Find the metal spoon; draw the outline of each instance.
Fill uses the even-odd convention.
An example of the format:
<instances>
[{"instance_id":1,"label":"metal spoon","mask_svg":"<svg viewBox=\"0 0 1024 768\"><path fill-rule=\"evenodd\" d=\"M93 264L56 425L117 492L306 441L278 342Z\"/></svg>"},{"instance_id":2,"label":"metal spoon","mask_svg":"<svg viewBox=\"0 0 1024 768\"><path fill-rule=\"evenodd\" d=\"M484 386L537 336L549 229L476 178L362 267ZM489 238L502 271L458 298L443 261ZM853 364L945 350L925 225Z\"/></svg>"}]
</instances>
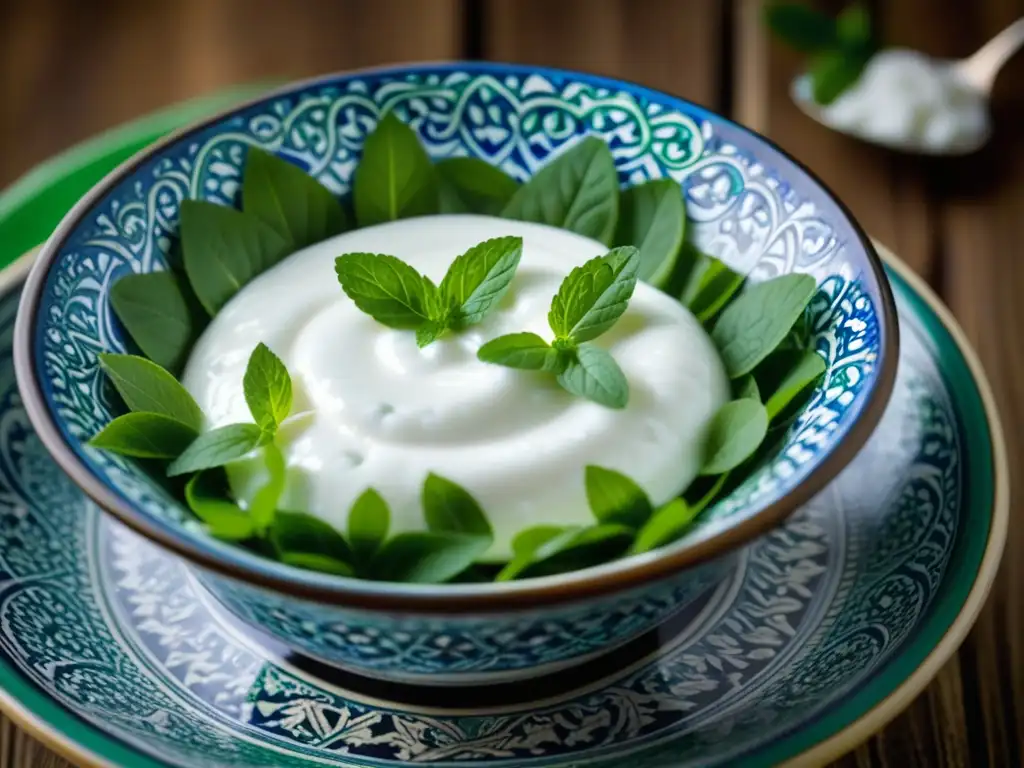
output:
<instances>
[{"instance_id":1,"label":"metal spoon","mask_svg":"<svg viewBox=\"0 0 1024 768\"><path fill-rule=\"evenodd\" d=\"M913 135L902 140L886 139L867 135L857 130L835 125L825 119L820 105L813 100L809 77L805 74L798 76L792 83L791 94L794 101L801 110L813 119L832 129L854 136L862 140L906 152L931 155L965 155L976 151L988 141L991 135L989 102L996 77L1002 67L1024 44L1024 18L1020 18L1003 30L968 58L960 60L933 60L935 67L956 79L963 88L968 89L982 102L986 118L984 129L973 135L971 141L943 147L928 146Z\"/></svg>"}]
</instances>

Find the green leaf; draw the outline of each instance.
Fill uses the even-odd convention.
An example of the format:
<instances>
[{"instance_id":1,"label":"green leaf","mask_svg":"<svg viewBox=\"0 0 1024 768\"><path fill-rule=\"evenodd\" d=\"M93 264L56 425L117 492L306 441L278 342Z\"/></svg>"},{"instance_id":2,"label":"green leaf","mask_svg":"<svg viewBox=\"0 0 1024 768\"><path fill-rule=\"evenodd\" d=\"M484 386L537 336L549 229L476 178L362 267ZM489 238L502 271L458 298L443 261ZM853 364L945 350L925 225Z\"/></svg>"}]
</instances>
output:
<instances>
[{"instance_id":1,"label":"green leaf","mask_svg":"<svg viewBox=\"0 0 1024 768\"><path fill-rule=\"evenodd\" d=\"M424 483L422 491L422 500L427 527L430 531L461 533L490 537L494 536L492 528L483 511L470 493L456 483L430 472Z\"/></svg>"},{"instance_id":2,"label":"green leaf","mask_svg":"<svg viewBox=\"0 0 1024 768\"><path fill-rule=\"evenodd\" d=\"M443 305L450 313L452 327L457 327L479 323L500 301L507 291L517 269L522 253L523 241L521 237L498 237L478 244L456 258L449 268L439 287Z\"/></svg>"},{"instance_id":3,"label":"green leaf","mask_svg":"<svg viewBox=\"0 0 1024 768\"><path fill-rule=\"evenodd\" d=\"M387 327L408 330L415 330L431 319L432 311L438 303L436 286L412 267L396 257L382 254L350 253L337 257L335 264L335 271L343 290L354 302L359 309Z\"/></svg>"},{"instance_id":4,"label":"green leaf","mask_svg":"<svg viewBox=\"0 0 1024 768\"><path fill-rule=\"evenodd\" d=\"M631 555L650 551L676 540L691 526L697 514L681 497L672 500L657 510L639 531L630 550Z\"/></svg>"},{"instance_id":5,"label":"green leaf","mask_svg":"<svg viewBox=\"0 0 1024 768\"><path fill-rule=\"evenodd\" d=\"M362 157L355 172L353 191L355 214L358 226L363 227L404 218L439 213L437 177L433 166L415 132L391 112L381 118L375 129L365 140Z\"/></svg>"},{"instance_id":6,"label":"green leaf","mask_svg":"<svg viewBox=\"0 0 1024 768\"><path fill-rule=\"evenodd\" d=\"M438 339L449 329L446 321L441 321L429 320L417 328L416 327L415 336L418 348L424 348Z\"/></svg>"},{"instance_id":7,"label":"green leaf","mask_svg":"<svg viewBox=\"0 0 1024 768\"><path fill-rule=\"evenodd\" d=\"M252 517L228 498L228 489L222 473L202 472L193 476L185 486L185 498L190 509L207 527L212 535L218 538L230 541L239 541L251 538L255 532Z\"/></svg>"},{"instance_id":8,"label":"green leaf","mask_svg":"<svg viewBox=\"0 0 1024 768\"><path fill-rule=\"evenodd\" d=\"M583 528L568 529L543 544L535 550L531 561L512 578L528 578L553 575L587 568L616 559L626 552L634 537L634 530L627 526L612 524L600 524Z\"/></svg>"},{"instance_id":9,"label":"green leaf","mask_svg":"<svg viewBox=\"0 0 1024 768\"><path fill-rule=\"evenodd\" d=\"M268 480L254 495L249 507L249 512L252 518L255 529L262 534L273 522L280 498L284 491L287 475L286 461L279 447L274 442L269 442L263 448L264 463L268 471Z\"/></svg>"},{"instance_id":10,"label":"green leaf","mask_svg":"<svg viewBox=\"0 0 1024 768\"><path fill-rule=\"evenodd\" d=\"M628 402L629 392L628 383L622 371L610 353L599 347L588 344L579 347L565 369L558 377L559 384L572 394L586 398L605 406L617 409L625 408Z\"/></svg>"},{"instance_id":11,"label":"green leaf","mask_svg":"<svg viewBox=\"0 0 1024 768\"><path fill-rule=\"evenodd\" d=\"M485 536L436 531L403 532L387 541L372 562L371 571L377 580L412 583L443 583L457 576L471 566L491 545L491 537Z\"/></svg>"},{"instance_id":12,"label":"green leaf","mask_svg":"<svg viewBox=\"0 0 1024 768\"><path fill-rule=\"evenodd\" d=\"M440 186L440 213L472 213L490 215L498 215L520 186L514 179L488 163L478 158L461 157L442 160L434 165Z\"/></svg>"},{"instance_id":13,"label":"green leaf","mask_svg":"<svg viewBox=\"0 0 1024 768\"><path fill-rule=\"evenodd\" d=\"M765 405L769 420L774 420L793 401L803 392L818 380L826 371L826 362L814 349L801 352L795 351L774 352L761 366L772 364L769 369L762 372L759 366L758 373L766 383L766 391L770 393Z\"/></svg>"},{"instance_id":14,"label":"green leaf","mask_svg":"<svg viewBox=\"0 0 1024 768\"><path fill-rule=\"evenodd\" d=\"M543 167L524 185L518 188L500 215L506 218L543 223L585 235L606 244L610 244L614 233L618 214L619 182L612 154L606 143L597 137L587 137Z\"/></svg>"},{"instance_id":15,"label":"green leaf","mask_svg":"<svg viewBox=\"0 0 1024 768\"><path fill-rule=\"evenodd\" d=\"M811 62L809 73L814 101L823 106L832 103L845 91L856 83L867 64L870 54L846 50L838 50L820 54Z\"/></svg>"},{"instance_id":16,"label":"green leaf","mask_svg":"<svg viewBox=\"0 0 1024 768\"><path fill-rule=\"evenodd\" d=\"M308 570L326 573L339 576L350 577L354 576L355 572L351 565L341 560L323 554L304 552L285 552L280 555L280 561L287 565Z\"/></svg>"},{"instance_id":17,"label":"green leaf","mask_svg":"<svg viewBox=\"0 0 1024 768\"><path fill-rule=\"evenodd\" d=\"M282 561L316 570L325 570L314 566L301 565L293 559L289 562L286 556L296 555L326 557L350 566L353 559L351 550L341 533L325 521L313 515L303 512L277 510L269 531L269 538L278 552ZM341 575L352 575L348 572Z\"/></svg>"},{"instance_id":18,"label":"green leaf","mask_svg":"<svg viewBox=\"0 0 1024 768\"><path fill-rule=\"evenodd\" d=\"M515 556L531 555L542 545L565 532L566 528L562 526L548 525L538 525L523 530L516 534L512 541L512 551Z\"/></svg>"},{"instance_id":19,"label":"green leaf","mask_svg":"<svg viewBox=\"0 0 1024 768\"><path fill-rule=\"evenodd\" d=\"M245 456L259 445L263 437L263 431L255 424L229 424L201 434L185 448L167 470L167 475L171 477L221 466Z\"/></svg>"},{"instance_id":20,"label":"green leaf","mask_svg":"<svg viewBox=\"0 0 1024 768\"><path fill-rule=\"evenodd\" d=\"M749 372L778 346L798 319L816 291L815 279L808 275L788 274L751 286L722 311L711 333L730 378L736 378Z\"/></svg>"},{"instance_id":21,"label":"green leaf","mask_svg":"<svg viewBox=\"0 0 1024 768\"><path fill-rule=\"evenodd\" d=\"M558 339L570 339L578 344L593 339L610 329L625 311L636 285L639 262L639 251L633 246L623 246L590 260L581 266L574 268L564 280L552 302L548 318L550 327Z\"/></svg>"},{"instance_id":22,"label":"green leaf","mask_svg":"<svg viewBox=\"0 0 1024 768\"><path fill-rule=\"evenodd\" d=\"M760 390L756 379L753 374L746 374L733 382L733 387L734 393L737 399L749 399L761 402Z\"/></svg>"},{"instance_id":23,"label":"green leaf","mask_svg":"<svg viewBox=\"0 0 1024 768\"><path fill-rule=\"evenodd\" d=\"M244 211L255 216L270 226L287 241L289 251L295 251L324 240L343 231L346 227L344 210L333 194L315 179L293 164L251 145L248 149L242 185L242 199Z\"/></svg>"},{"instance_id":24,"label":"green leaf","mask_svg":"<svg viewBox=\"0 0 1024 768\"><path fill-rule=\"evenodd\" d=\"M640 250L638 278L661 289L666 285L675 267L683 240L686 220L682 189L678 183L671 179L659 179L626 189L621 195L621 206L614 243L618 245L634 245Z\"/></svg>"},{"instance_id":25,"label":"green leaf","mask_svg":"<svg viewBox=\"0 0 1024 768\"><path fill-rule=\"evenodd\" d=\"M816 53L832 49L839 44L836 22L832 18L801 3L784 2L771 4L765 7L765 21L772 31L791 47L805 53Z\"/></svg>"},{"instance_id":26,"label":"green leaf","mask_svg":"<svg viewBox=\"0 0 1024 768\"><path fill-rule=\"evenodd\" d=\"M256 423L263 431L273 434L288 415L292 406L292 383L288 372L282 361L262 342L255 347L249 358L243 380L244 396L249 409Z\"/></svg>"},{"instance_id":27,"label":"green leaf","mask_svg":"<svg viewBox=\"0 0 1024 768\"><path fill-rule=\"evenodd\" d=\"M143 353L157 364L170 371L179 371L206 322L202 308L194 308L186 295L192 291L176 274L167 271L125 275L114 282L110 290L110 302L114 312L128 334Z\"/></svg>"},{"instance_id":28,"label":"green leaf","mask_svg":"<svg viewBox=\"0 0 1024 768\"><path fill-rule=\"evenodd\" d=\"M249 281L279 261L288 251L288 242L271 227L252 215L204 201L184 200L180 208L180 227L185 271L196 296L209 314L214 315Z\"/></svg>"},{"instance_id":29,"label":"green leaf","mask_svg":"<svg viewBox=\"0 0 1024 768\"><path fill-rule=\"evenodd\" d=\"M526 331L497 337L487 342L478 349L477 356L481 361L517 369L530 370L540 370L556 373L562 372L567 364L567 359L538 335Z\"/></svg>"},{"instance_id":30,"label":"green leaf","mask_svg":"<svg viewBox=\"0 0 1024 768\"><path fill-rule=\"evenodd\" d=\"M857 50L867 48L871 48L873 44L871 22L867 9L859 3L854 3L843 10L836 19L836 29L839 42L844 48Z\"/></svg>"},{"instance_id":31,"label":"green leaf","mask_svg":"<svg viewBox=\"0 0 1024 768\"><path fill-rule=\"evenodd\" d=\"M731 473L727 472L710 478L706 477L698 477L685 491L692 514L696 517L717 499L725 487L728 480L732 477Z\"/></svg>"},{"instance_id":32,"label":"green leaf","mask_svg":"<svg viewBox=\"0 0 1024 768\"><path fill-rule=\"evenodd\" d=\"M600 523L616 523L636 528L642 526L649 518L653 510L647 494L629 477L619 472L589 464L585 469L585 488L590 509Z\"/></svg>"},{"instance_id":33,"label":"green leaf","mask_svg":"<svg viewBox=\"0 0 1024 768\"><path fill-rule=\"evenodd\" d=\"M701 470L701 475L715 475L730 471L741 464L755 452L762 442L767 432L769 420L765 407L759 402L748 399L738 399L730 402L721 407L712 419L708 429L704 451L704 460Z\"/></svg>"},{"instance_id":34,"label":"green leaf","mask_svg":"<svg viewBox=\"0 0 1024 768\"><path fill-rule=\"evenodd\" d=\"M89 440L88 444L93 447L136 458L173 459L183 452L196 438L197 432L191 427L169 416L153 413L134 412L117 417L108 424L96 435Z\"/></svg>"},{"instance_id":35,"label":"green leaf","mask_svg":"<svg viewBox=\"0 0 1024 768\"><path fill-rule=\"evenodd\" d=\"M368 563L384 543L390 526L390 511L387 504L376 490L369 488L358 497L349 511L347 527L349 544L353 551L354 559L357 563Z\"/></svg>"},{"instance_id":36,"label":"green leaf","mask_svg":"<svg viewBox=\"0 0 1024 768\"><path fill-rule=\"evenodd\" d=\"M170 373L155 363L139 356L120 354L101 353L98 357L101 366L130 410L160 414L175 419L197 432L203 427L203 414L193 397Z\"/></svg>"},{"instance_id":37,"label":"green leaf","mask_svg":"<svg viewBox=\"0 0 1024 768\"><path fill-rule=\"evenodd\" d=\"M698 267L701 271L692 284L692 293L685 302L687 306L700 322L706 325L710 321L719 313L734 296L744 283L746 277L734 271L719 260L702 254L702 261Z\"/></svg>"}]
</instances>

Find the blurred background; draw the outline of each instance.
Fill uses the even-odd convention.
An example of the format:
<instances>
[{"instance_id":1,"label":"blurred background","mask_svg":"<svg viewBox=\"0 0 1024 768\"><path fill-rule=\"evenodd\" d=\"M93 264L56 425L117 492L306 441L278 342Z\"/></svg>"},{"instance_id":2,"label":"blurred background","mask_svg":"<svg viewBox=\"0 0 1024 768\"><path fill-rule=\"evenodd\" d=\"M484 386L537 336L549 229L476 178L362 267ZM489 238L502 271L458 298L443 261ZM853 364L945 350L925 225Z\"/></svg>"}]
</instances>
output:
<instances>
[{"instance_id":1,"label":"blurred background","mask_svg":"<svg viewBox=\"0 0 1024 768\"><path fill-rule=\"evenodd\" d=\"M995 84L995 139L982 151L968 158L937 160L896 154L833 132L802 115L788 95L803 58L771 37L763 24L760 0L115 0L0 0L0 189L39 162L87 137L153 110L237 84L294 79L347 68L401 61L470 58L555 65L623 77L689 98L763 132L816 171L849 206L871 234L896 251L943 296L980 352L1001 408L1017 483L1024 482L1024 347L1015 338L1024 325L1024 55L1011 62ZM844 765L1021 765L1024 724L1024 574L1024 526L1013 524L1000 580L974 633L929 690L896 723L844 761ZM1024 0L875 0L865 3L882 44L912 47L938 57L964 57L1024 13ZM843 8L843 2L811 3L830 13ZM1018 491L1010 514L1024 515Z\"/></svg>"}]
</instances>

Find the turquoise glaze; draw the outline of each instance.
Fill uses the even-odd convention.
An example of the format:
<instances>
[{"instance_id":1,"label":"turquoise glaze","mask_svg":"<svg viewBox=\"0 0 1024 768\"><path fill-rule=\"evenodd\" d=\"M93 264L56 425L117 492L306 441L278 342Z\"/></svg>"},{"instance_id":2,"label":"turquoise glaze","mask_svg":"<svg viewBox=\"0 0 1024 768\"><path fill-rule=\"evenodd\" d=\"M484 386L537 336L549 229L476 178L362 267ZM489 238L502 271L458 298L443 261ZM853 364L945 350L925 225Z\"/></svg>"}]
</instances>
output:
<instances>
[{"instance_id":1,"label":"turquoise glaze","mask_svg":"<svg viewBox=\"0 0 1024 768\"><path fill-rule=\"evenodd\" d=\"M686 614L735 563L736 552L589 600L572 599L552 607L437 615L424 608L401 612L351 608L346 593L433 595L452 586L418 591L399 585L362 584L289 568L211 539L189 513L130 461L83 446L116 413L96 364L97 352L124 350L125 339L110 311L108 288L122 274L162 269L176 234L180 200L195 197L227 204L236 202L246 145L257 144L302 166L340 196L347 193L363 140L385 110L393 110L416 129L432 157L480 156L521 180L586 134L598 134L610 144L624 186L668 175L684 185L691 235L697 245L757 280L797 270L815 276L820 289L811 309L815 346L828 364L826 380L793 427L780 451L734 493L706 512L692 531L668 551L679 552L705 544L795 491L837 448L875 395L886 389L882 361L896 346L895 331L885 320L891 297L862 235L824 190L797 165L754 134L687 102L622 82L574 73L501 65L453 64L394 68L327 78L295 86L181 135L110 178L66 220L51 243L52 257L31 280L39 300L25 309L28 378L35 377L42 397L39 418L53 421L62 449L112 506L180 552L215 560L239 578L198 570L200 579L232 612L304 653L376 676L453 683L503 679L558 669L623 644L680 611ZM292 586L335 590L335 604L296 598ZM526 585L466 587L467 592L502 594L531 586ZM560 576L570 594L588 575ZM632 566L620 563L601 567L609 573ZM256 587L270 579L287 587Z\"/></svg>"}]
</instances>

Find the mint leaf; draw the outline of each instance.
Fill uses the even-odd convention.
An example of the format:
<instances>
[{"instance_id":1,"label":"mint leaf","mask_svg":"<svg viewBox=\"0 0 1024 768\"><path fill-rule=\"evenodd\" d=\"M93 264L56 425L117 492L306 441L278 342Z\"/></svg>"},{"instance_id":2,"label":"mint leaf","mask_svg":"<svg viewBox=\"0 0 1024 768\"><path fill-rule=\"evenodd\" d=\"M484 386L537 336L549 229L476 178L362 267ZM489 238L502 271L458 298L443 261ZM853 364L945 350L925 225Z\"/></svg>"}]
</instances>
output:
<instances>
[{"instance_id":1,"label":"mint leaf","mask_svg":"<svg viewBox=\"0 0 1024 768\"><path fill-rule=\"evenodd\" d=\"M337 257L335 264L336 274L343 290L354 302L359 309L387 327L408 330L416 330L431 318L438 304L437 289L430 280L401 260L391 255L363 253L350 253Z\"/></svg>"},{"instance_id":2,"label":"mint leaf","mask_svg":"<svg viewBox=\"0 0 1024 768\"><path fill-rule=\"evenodd\" d=\"M751 286L723 310L710 334L718 349L730 378L736 378L749 372L780 344L802 313L816 291L816 283L812 276L800 274L788 274Z\"/></svg>"},{"instance_id":3,"label":"mint leaf","mask_svg":"<svg viewBox=\"0 0 1024 768\"><path fill-rule=\"evenodd\" d=\"M737 399L749 399L761 402L760 390L756 379L753 374L746 374L733 382L733 387L734 393Z\"/></svg>"},{"instance_id":4,"label":"mint leaf","mask_svg":"<svg viewBox=\"0 0 1024 768\"><path fill-rule=\"evenodd\" d=\"M570 339L578 344L597 337L609 329L625 311L636 284L640 252L633 246L623 246L590 260L581 266L574 268L564 280L552 302L549 314L549 324L558 339Z\"/></svg>"},{"instance_id":5,"label":"mint leaf","mask_svg":"<svg viewBox=\"0 0 1024 768\"><path fill-rule=\"evenodd\" d=\"M826 372L826 364L823 358L813 350L800 351L792 350L782 350L771 354L755 372L763 383L769 395L765 405L769 420L773 420L786 409L788 405L813 384Z\"/></svg>"},{"instance_id":6,"label":"mint leaf","mask_svg":"<svg viewBox=\"0 0 1024 768\"><path fill-rule=\"evenodd\" d=\"M274 516L268 535L282 562L304 568L352 576L352 553L343 536L328 523L315 516L302 512L278 510ZM318 558L329 558L329 561L319 560L320 563L328 563L327 567L317 567ZM344 564L343 568L335 567L331 562Z\"/></svg>"},{"instance_id":7,"label":"mint leaf","mask_svg":"<svg viewBox=\"0 0 1024 768\"><path fill-rule=\"evenodd\" d=\"M497 337L487 342L478 349L477 356L479 360L512 368L528 370L539 370L560 373L568 363L566 358L535 333L521 332Z\"/></svg>"},{"instance_id":8,"label":"mint leaf","mask_svg":"<svg viewBox=\"0 0 1024 768\"><path fill-rule=\"evenodd\" d=\"M729 471L716 476L704 477L698 477L686 490L684 494L692 514L696 517L719 497L732 475Z\"/></svg>"},{"instance_id":9,"label":"mint leaf","mask_svg":"<svg viewBox=\"0 0 1024 768\"><path fill-rule=\"evenodd\" d=\"M700 471L701 475L714 475L728 472L741 464L753 454L761 444L766 435L769 421L765 407L755 400L739 399L727 403L714 415L708 428L704 450L704 460Z\"/></svg>"},{"instance_id":10,"label":"mint leaf","mask_svg":"<svg viewBox=\"0 0 1024 768\"><path fill-rule=\"evenodd\" d=\"M292 404L292 383L288 372L282 361L262 342L255 347L250 356L243 379L243 391L246 402L256 424L265 432L273 434L289 414Z\"/></svg>"},{"instance_id":11,"label":"mint leaf","mask_svg":"<svg viewBox=\"0 0 1024 768\"><path fill-rule=\"evenodd\" d=\"M349 512L347 525L349 543L353 552L353 559L358 564L368 563L378 551L386 539L390 523L390 511L386 501L371 487L365 491L357 498Z\"/></svg>"},{"instance_id":12,"label":"mint leaf","mask_svg":"<svg viewBox=\"0 0 1024 768\"><path fill-rule=\"evenodd\" d=\"M582 528L570 528L542 544L533 552L531 560L517 573L509 575L507 566L499 576L500 581L512 578L529 578L554 575L582 569L614 560L626 552L634 538L634 531L629 527L616 524L601 524Z\"/></svg>"},{"instance_id":13,"label":"mint leaf","mask_svg":"<svg viewBox=\"0 0 1024 768\"><path fill-rule=\"evenodd\" d=\"M839 42L845 48L855 50L859 49L872 48L874 44L869 13L865 7L858 3L854 3L843 10L836 19L836 30Z\"/></svg>"},{"instance_id":14,"label":"mint leaf","mask_svg":"<svg viewBox=\"0 0 1024 768\"><path fill-rule=\"evenodd\" d=\"M288 242L271 227L252 215L212 203L195 200L184 200L180 207L180 229L185 271L196 296L209 314L214 315L250 280L278 262L288 251Z\"/></svg>"},{"instance_id":15,"label":"mint leaf","mask_svg":"<svg viewBox=\"0 0 1024 768\"><path fill-rule=\"evenodd\" d=\"M372 562L371 571L376 579L385 581L415 583L441 583L451 580L467 569L491 547L491 538L487 536L437 531L402 532L385 543Z\"/></svg>"},{"instance_id":16,"label":"mint leaf","mask_svg":"<svg viewBox=\"0 0 1024 768\"><path fill-rule=\"evenodd\" d=\"M614 234L618 213L619 181L613 157L606 143L597 137L586 137L543 167L524 185L517 190L500 214L506 218L543 223L585 235L609 245Z\"/></svg>"},{"instance_id":17,"label":"mint leaf","mask_svg":"<svg viewBox=\"0 0 1024 768\"><path fill-rule=\"evenodd\" d=\"M93 447L136 458L172 459L178 456L195 440L197 433L194 429L169 416L153 413L134 412L117 417L108 424L96 435L89 440L88 444Z\"/></svg>"},{"instance_id":18,"label":"mint leaf","mask_svg":"<svg viewBox=\"0 0 1024 768\"><path fill-rule=\"evenodd\" d=\"M353 195L357 225L361 227L414 216L436 214L439 210L437 179L433 165L414 131L403 123L391 112L382 117L373 132L368 135L363 145L363 155L355 172Z\"/></svg>"},{"instance_id":19,"label":"mint leaf","mask_svg":"<svg viewBox=\"0 0 1024 768\"><path fill-rule=\"evenodd\" d=\"M439 287L443 304L450 313L451 326L456 328L480 322L498 303L506 293L518 266L522 254L523 242L522 237L499 237L482 242L456 258L450 266Z\"/></svg>"},{"instance_id":20,"label":"mint leaf","mask_svg":"<svg viewBox=\"0 0 1024 768\"><path fill-rule=\"evenodd\" d=\"M871 54L867 52L853 51L843 49L819 54L811 63L809 70L814 101L824 106L832 103L845 91L856 83L866 66Z\"/></svg>"},{"instance_id":21,"label":"mint leaf","mask_svg":"<svg viewBox=\"0 0 1024 768\"><path fill-rule=\"evenodd\" d=\"M614 241L616 245L633 245L640 250L637 278L660 288L664 287L673 273L683 240L686 220L682 188L676 181L665 178L651 181L629 188L622 192L619 217Z\"/></svg>"},{"instance_id":22,"label":"mint leaf","mask_svg":"<svg viewBox=\"0 0 1024 768\"><path fill-rule=\"evenodd\" d=\"M287 241L289 251L299 250L344 231L346 225L344 212L340 203L329 190L301 169L289 162L251 145L247 151L242 188L243 210L269 225Z\"/></svg>"},{"instance_id":23,"label":"mint leaf","mask_svg":"<svg viewBox=\"0 0 1024 768\"><path fill-rule=\"evenodd\" d=\"M642 526L651 515L653 508L646 493L630 478L619 472L589 464L585 469L585 486L588 503L592 512L600 523L615 523L635 528Z\"/></svg>"},{"instance_id":24,"label":"mint leaf","mask_svg":"<svg viewBox=\"0 0 1024 768\"><path fill-rule=\"evenodd\" d=\"M146 356L165 369L176 372L180 370L207 320L201 307L194 307L195 301L190 302L186 296L192 291L176 274L167 271L124 275L114 282L110 290L110 302L114 312L130 337Z\"/></svg>"},{"instance_id":25,"label":"mint leaf","mask_svg":"<svg viewBox=\"0 0 1024 768\"><path fill-rule=\"evenodd\" d=\"M102 368L130 410L159 414L175 419L198 433L203 425L203 414L192 396L170 373L152 361L133 355L101 353L98 357Z\"/></svg>"},{"instance_id":26,"label":"mint leaf","mask_svg":"<svg viewBox=\"0 0 1024 768\"><path fill-rule=\"evenodd\" d=\"M273 522L278 503L284 491L287 474L286 461L280 448L274 442L269 442L263 448L263 456L265 465L268 471L268 480L254 495L249 507L249 511L256 531L262 534Z\"/></svg>"},{"instance_id":27,"label":"mint leaf","mask_svg":"<svg viewBox=\"0 0 1024 768\"><path fill-rule=\"evenodd\" d=\"M422 500L427 527L430 531L461 533L490 537L494 536L492 528L480 506L468 491L454 482L430 472L424 483L422 491Z\"/></svg>"},{"instance_id":28,"label":"mint leaf","mask_svg":"<svg viewBox=\"0 0 1024 768\"><path fill-rule=\"evenodd\" d=\"M714 319L739 290L745 281L745 276L734 271L718 259L699 253L700 258L691 277L683 302L703 325Z\"/></svg>"},{"instance_id":29,"label":"mint leaf","mask_svg":"<svg viewBox=\"0 0 1024 768\"><path fill-rule=\"evenodd\" d=\"M433 166L439 179L440 213L473 213L489 215L498 215L519 187L517 182L499 169L478 158L458 157L440 161Z\"/></svg>"},{"instance_id":30,"label":"mint leaf","mask_svg":"<svg viewBox=\"0 0 1024 768\"><path fill-rule=\"evenodd\" d=\"M676 540L686 531L690 528L697 514L681 497L672 500L657 510L638 532L630 550L630 554L638 554L650 551Z\"/></svg>"},{"instance_id":31,"label":"mint leaf","mask_svg":"<svg viewBox=\"0 0 1024 768\"><path fill-rule=\"evenodd\" d=\"M836 23L831 17L810 8L805 3L772 3L765 8L765 21L772 31L791 47L805 53L817 53L835 48L839 43Z\"/></svg>"},{"instance_id":32,"label":"mint leaf","mask_svg":"<svg viewBox=\"0 0 1024 768\"><path fill-rule=\"evenodd\" d=\"M429 320L417 328L415 335L417 346L421 348L425 347L432 343L442 336L448 329L446 320Z\"/></svg>"},{"instance_id":33,"label":"mint leaf","mask_svg":"<svg viewBox=\"0 0 1024 768\"><path fill-rule=\"evenodd\" d=\"M629 388L625 376L612 356L602 348L587 344L579 347L565 369L558 377L559 384L570 393L581 396L608 407L618 409L625 408L628 402Z\"/></svg>"},{"instance_id":34,"label":"mint leaf","mask_svg":"<svg viewBox=\"0 0 1024 768\"><path fill-rule=\"evenodd\" d=\"M512 540L512 551L515 556L531 555L542 545L565 532L566 528L562 526L548 525L538 525L520 531Z\"/></svg>"},{"instance_id":35,"label":"mint leaf","mask_svg":"<svg viewBox=\"0 0 1024 768\"><path fill-rule=\"evenodd\" d=\"M238 541L250 538L255 534L252 517L228 498L227 484L223 477L223 473L201 472L191 478L185 488L185 497L190 510L205 524L212 535L218 538L230 541Z\"/></svg>"},{"instance_id":36,"label":"mint leaf","mask_svg":"<svg viewBox=\"0 0 1024 768\"><path fill-rule=\"evenodd\" d=\"M229 424L202 434L189 444L167 469L167 475L171 477L221 466L245 456L259 445L263 436L262 430L256 424Z\"/></svg>"}]
</instances>

